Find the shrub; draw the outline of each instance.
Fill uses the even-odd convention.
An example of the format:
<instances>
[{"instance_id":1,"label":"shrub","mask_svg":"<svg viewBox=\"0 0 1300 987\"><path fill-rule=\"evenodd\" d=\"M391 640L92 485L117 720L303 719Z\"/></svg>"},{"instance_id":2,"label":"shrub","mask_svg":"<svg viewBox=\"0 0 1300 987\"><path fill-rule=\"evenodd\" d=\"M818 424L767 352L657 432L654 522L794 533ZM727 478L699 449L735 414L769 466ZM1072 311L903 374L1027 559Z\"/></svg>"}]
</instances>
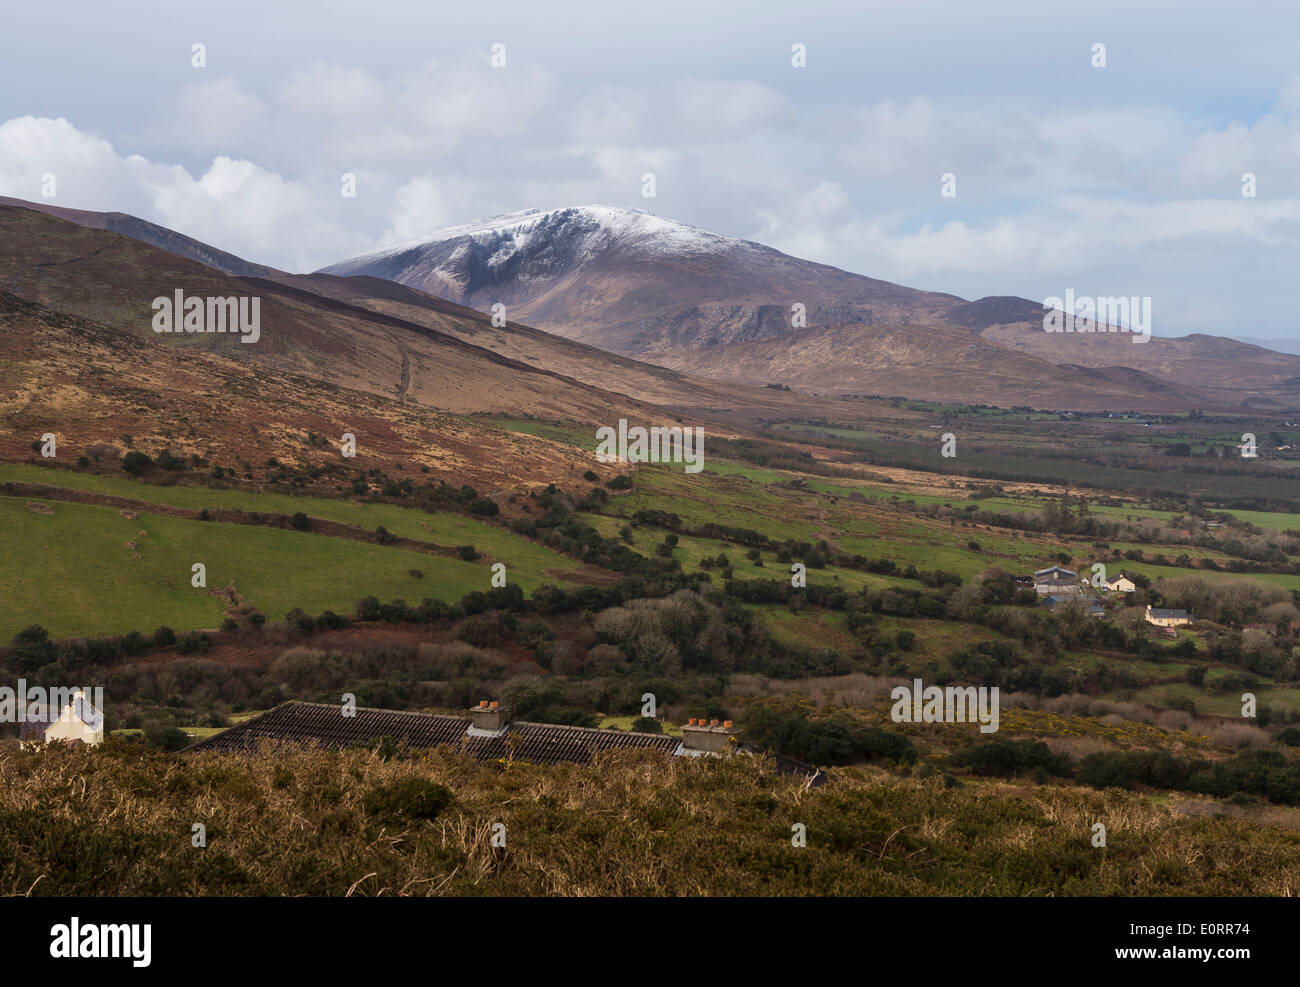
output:
<instances>
[{"instance_id":1,"label":"shrub","mask_svg":"<svg viewBox=\"0 0 1300 987\"><path fill-rule=\"evenodd\" d=\"M598 512L603 505L608 501L608 493L605 489L598 487L593 487L577 506L579 510L590 512Z\"/></svg>"},{"instance_id":2,"label":"shrub","mask_svg":"<svg viewBox=\"0 0 1300 987\"><path fill-rule=\"evenodd\" d=\"M338 678L338 662L324 651L305 647L292 647L286 650L271 663L268 670L275 682L281 683L291 691L301 693L321 691L330 688Z\"/></svg>"},{"instance_id":3,"label":"shrub","mask_svg":"<svg viewBox=\"0 0 1300 987\"><path fill-rule=\"evenodd\" d=\"M319 628L326 630L332 630L341 629L347 627L349 623L347 619L331 610L327 609L316 619L316 623Z\"/></svg>"},{"instance_id":4,"label":"shrub","mask_svg":"<svg viewBox=\"0 0 1300 987\"><path fill-rule=\"evenodd\" d=\"M902 734L873 727L866 727L849 720L829 720L813 721L796 711L784 712L768 707L760 707L749 712L745 721L746 738L760 746L819 765L843 764L861 760L890 759L900 763L909 763L915 759L916 751L910 740Z\"/></svg>"},{"instance_id":5,"label":"shrub","mask_svg":"<svg viewBox=\"0 0 1300 987\"><path fill-rule=\"evenodd\" d=\"M1265 745L1269 739L1266 733L1259 728L1245 723L1225 722L1213 728L1209 734L1212 743L1217 747L1229 750L1238 750L1250 747L1259 747Z\"/></svg>"},{"instance_id":6,"label":"shrub","mask_svg":"<svg viewBox=\"0 0 1300 987\"><path fill-rule=\"evenodd\" d=\"M492 499L485 497L478 497L469 504L469 509L470 513L489 517L495 517L499 512L499 507Z\"/></svg>"},{"instance_id":7,"label":"shrub","mask_svg":"<svg viewBox=\"0 0 1300 987\"><path fill-rule=\"evenodd\" d=\"M207 634L202 632L188 632L180 637L176 642L176 650L182 654L189 654L207 649L210 645L210 640Z\"/></svg>"},{"instance_id":8,"label":"shrub","mask_svg":"<svg viewBox=\"0 0 1300 987\"><path fill-rule=\"evenodd\" d=\"M975 774L1010 776L1032 771L1067 777L1071 774L1072 767L1069 755L1056 755L1042 741L997 739L970 745L955 752L949 759L954 766L970 768Z\"/></svg>"},{"instance_id":9,"label":"shrub","mask_svg":"<svg viewBox=\"0 0 1300 987\"><path fill-rule=\"evenodd\" d=\"M500 644L509 630L497 613L482 613L470 617L463 622L457 630L456 639L477 648L491 647Z\"/></svg>"},{"instance_id":10,"label":"shrub","mask_svg":"<svg viewBox=\"0 0 1300 987\"><path fill-rule=\"evenodd\" d=\"M316 623L314 619L299 607L295 607L285 615L285 622L307 636L311 634L316 630Z\"/></svg>"},{"instance_id":11,"label":"shrub","mask_svg":"<svg viewBox=\"0 0 1300 987\"><path fill-rule=\"evenodd\" d=\"M17 633L13 639L13 647L7 658L7 663L11 670L19 674L26 674L55 661L56 651L54 644L50 641L48 631L39 625L32 625Z\"/></svg>"},{"instance_id":12,"label":"shrub","mask_svg":"<svg viewBox=\"0 0 1300 987\"><path fill-rule=\"evenodd\" d=\"M137 476L141 475L152 463L148 456L137 451L131 451L124 456L122 462L122 469L127 472Z\"/></svg>"},{"instance_id":13,"label":"shrub","mask_svg":"<svg viewBox=\"0 0 1300 987\"><path fill-rule=\"evenodd\" d=\"M1296 747L1300 747L1300 728L1292 727L1288 727L1278 732L1274 737L1274 741L1289 746Z\"/></svg>"},{"instance_id":14,"label":"shrub","mask_svg":"<svg viewBox=\"0 0 1300 987\"><path fill-rule=\"evenodd\" d=\"M175 725L165 724L154 724L145 728L144 735L146 744L150 747L167 752L175 752L189 745L190 739L186 733Z\"/></svg>"},{"instance_id":15,"label":"shrub","mask_svg":"<svg viewBox=\"0 0 1300 987\"><path fill-rule=\"evenodd\" d=\"M153 461L159 468L170 471L180 471L185 469L185 461L175 456L168 450L162 450L155 456Z\"/></svg>"},{"instance_id":16,"label":"shrub","mask_svg":"<svg viewBox=\"0 0 1300 987\"><path fill-rule=\"evenodd\" d=\"M363 798L363 807L366 813L377 820L396 823L415 820L433 820L454 800L451 791L443 786L421 778L409 778L372 788Z\"/></svg>"},{"instance_id":17,"label":"shrub","mask_svg":"<svg viewBox=\"0 0 1300 987\"><path fill-rule=\"evenodd\" d=\"M1164 751L1121 751L1093 753L1084 758L1079 767L1078 778L1082 783L1101 788L1113 787L1130 788L1142 785L1157 788L1186 789L1192 774L1192 765Z\"/></svg>"}]
</instances>

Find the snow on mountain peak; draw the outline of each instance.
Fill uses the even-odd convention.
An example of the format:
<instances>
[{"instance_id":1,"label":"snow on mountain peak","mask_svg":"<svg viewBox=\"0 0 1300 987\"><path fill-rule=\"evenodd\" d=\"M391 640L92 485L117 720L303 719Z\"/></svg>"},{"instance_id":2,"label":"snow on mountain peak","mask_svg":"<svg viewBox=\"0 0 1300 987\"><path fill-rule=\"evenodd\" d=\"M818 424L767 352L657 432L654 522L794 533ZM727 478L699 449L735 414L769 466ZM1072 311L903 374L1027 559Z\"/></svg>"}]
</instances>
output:
<instances>
[{"instance_id":1,"label":"snow on mountain peak","mask_svg":"<svg viewBox=\"0 0 1300 987\"><path fill-rule=\"evenodd\" d=\"M486 247L494 267L513 256L548 245L566 244L576 258L588 259L600 251L616 246L649 255L712 253L740 245L741 241L655 216L641 209L602 205L591 205L550 210L526 209L444 228L418 240L398 244L355 258L353 262L370 261L414 251L436 250L452 241L464 241L453 256L461 256L466 249L481 253Z\"/></svg>"}]
</instances>

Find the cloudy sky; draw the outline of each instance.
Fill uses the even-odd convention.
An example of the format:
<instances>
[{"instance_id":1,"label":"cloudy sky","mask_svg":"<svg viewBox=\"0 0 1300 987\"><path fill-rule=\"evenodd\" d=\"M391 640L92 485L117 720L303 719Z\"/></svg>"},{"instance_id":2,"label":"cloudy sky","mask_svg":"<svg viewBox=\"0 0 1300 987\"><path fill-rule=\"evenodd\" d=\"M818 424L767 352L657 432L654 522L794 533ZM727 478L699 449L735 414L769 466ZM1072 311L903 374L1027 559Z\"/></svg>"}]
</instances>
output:
<instances>
[{"instance_id":1,"label":"cloudy sky","mask_svg":"<svg viewBox=\"0 0 1300 987\"><path fill-rule=\"evenodd\" d=\"M0 47L0 194L40 200L44 174L56 176L56 205L133 213L255 261L301 272L452 224L518 209L601 203L633 207L868 275L972 298L995 294L1151 296L1156 334L1203 332L1266 338L1298 337L1293 288L1300 265L1300 11L1292 2L1053 2L1045 0L754 3L660 0L653 4L389 2L88 4L53 2L9 6ZM356 197L340 195L343 173L356 175ZM641 196L645 172L656 175L656 197ZM955 175L956 196L941 195L942 175ZM806 68L791 65L795 44L806 46ZM1245 172L1255 175L1256 196L1242 196ZM495 44L505 45L505 68L490 63ZM205 45L206 67L192 65L194 44ZM1105 67L1093 67L1096 44L1105 44Z\"/></svg>"}]
</instances>

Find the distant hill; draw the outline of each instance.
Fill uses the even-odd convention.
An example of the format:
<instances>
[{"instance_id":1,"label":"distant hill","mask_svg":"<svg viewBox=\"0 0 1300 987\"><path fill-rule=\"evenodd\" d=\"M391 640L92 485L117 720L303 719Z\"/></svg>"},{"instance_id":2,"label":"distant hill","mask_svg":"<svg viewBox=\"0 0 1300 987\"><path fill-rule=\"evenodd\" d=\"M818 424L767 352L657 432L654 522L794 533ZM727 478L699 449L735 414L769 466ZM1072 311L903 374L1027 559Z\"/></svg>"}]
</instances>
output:
<instances>
[{"instance_id":1,"label":"distant hill","mask_svg":"<svg viewBox=\"0 0 1300 987\"><path fill-rule=\"evenodd\" d=\"M1300 338L1280 339L1273 339L1246 337L1232 337L1240 342L1274 351L1280 353L1300 355Z\"/></svg>"},{"instance_id":2,"label":"distant hill","mask_svg":"<svg viewBox=\"0 0 1300 987\"><path fill-rule=\"evenodd\" d=\"M884 393L939 400L950 398L1004 405L1037 401L1048 407L1173 409L1197 406L1283 408L1300 407L1300 360L1221 337L1197 335L1135 343L1132 333L1064 334L1044 332L1042 303L1013 296L991 296L972 301L886 282L787 255L761 244L719 235L635 210L586 205L549 211L525 210L438 231L421 240L383 249L327 267L325 273L388 279L486 312L499 302L510 318L606 349L696 374L740 384L780 383L826 393Z\"/></svg>"},{"instance_id":3,"label":"distant hill","mask_svg":"<svg viewBox=\"0 0 1300 987\"><path fill-rule=\"evenodd\" d=\"M13 206L42 212L83 226L115 232L155 246L175 255L188 258L231 275L264 277L279 273L273 268L249 262L172 230L120 212L106 213L65 208L42 203L0 196L0 206Z\"/></svg>"}]
</instances>

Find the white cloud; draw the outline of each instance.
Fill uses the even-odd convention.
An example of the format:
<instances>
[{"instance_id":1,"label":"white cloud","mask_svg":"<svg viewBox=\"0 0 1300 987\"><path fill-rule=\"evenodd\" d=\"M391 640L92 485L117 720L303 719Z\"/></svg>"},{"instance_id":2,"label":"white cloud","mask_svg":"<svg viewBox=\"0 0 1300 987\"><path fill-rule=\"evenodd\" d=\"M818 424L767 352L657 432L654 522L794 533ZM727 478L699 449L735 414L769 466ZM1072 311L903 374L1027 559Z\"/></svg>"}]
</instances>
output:
<instances>
[{"instance_id":1,"label":"white cloud","mask_svg":"<svg viewBox=\"0 0 1300 987\"><path fill-rule=\"evenodd\" d=\"M605 202L633 206L875 277L970 296L1014 293L1043 298L1070 285L1099 294L1168 294L1163 311L1187 329L1260 335L1291 330L1288 294L1264 276L1300 261L1300 193L1292 177L1300 141L1300 78L1284 83L1262 115L1210 125L1184 111L1139 97L1044 110L1029 103L967 105L942 92L869 97L843 91L832 101L806 105L792 80L683 76L652 84L632 78L576 87L513 47L509 69L493 70L481 54L400 66L310 60L259 86L231 76L185 86L135 138L110 142L65 120L20 116L0 125L0 193L38 199L41 174L57 174L60 205L131 212L256 261L306 271L388 242L418 238L439 227L521 208ZM1248 169L1259 176L1259 198L1242 199L1239 176ZM343 171L359 176L355 200L338 195ZM958 198L940 197L940 175L957 174ZM656 173L658 197L640 198L641 175ZM162 148L150 157L128 154L146 138ZM1253 285L1227 305L1234 282Z\"/></svg>"},{"instance_id":2,"label":"white cloud","mask_svg":"<svg viewBox=\"0 0 1300 987\"><path fill-rule=\"evenodd\" d=\"M453 183L444 182L425 175L413 179L397 190L388 214L389 228L380 240L385 244L419 240L444 227L454 224L463 214L463 203L468 197L468 190Z\"/></svg>"},{"instance_id":3,"label":"white cloud","mask_svg":"<svg viewBox=\"0 0 1300 987\"><path fill-rule=\"evenodd\" d=\"M335 217L329 200L302 181L289 180L248 161L218 156L197 180L184 167L151 162L138 155L122 156L106 141L80 131L68 121L26 117L0 124L0 194L41 201L41 175L54 173L58 193L52 204L97 210L129 212L252 260L299 269L312 269L340 251L348 251L354 238Z\"/></svg>"},{"instance_id":4,"label":"white cloud","mask_svg":"<svg viewBox=\"0 0 1300 987\"><path fill-rule=\"evenodd\" d=\"M241 135L265 131L268 111L266 103L257 95L244 91L233 78L225 77L214 81L188 85L181 90L174 119L159 136L170 136L172 141L185 148L207 151L229 147L240 140Z\"/></svg>"}]
</instances>

